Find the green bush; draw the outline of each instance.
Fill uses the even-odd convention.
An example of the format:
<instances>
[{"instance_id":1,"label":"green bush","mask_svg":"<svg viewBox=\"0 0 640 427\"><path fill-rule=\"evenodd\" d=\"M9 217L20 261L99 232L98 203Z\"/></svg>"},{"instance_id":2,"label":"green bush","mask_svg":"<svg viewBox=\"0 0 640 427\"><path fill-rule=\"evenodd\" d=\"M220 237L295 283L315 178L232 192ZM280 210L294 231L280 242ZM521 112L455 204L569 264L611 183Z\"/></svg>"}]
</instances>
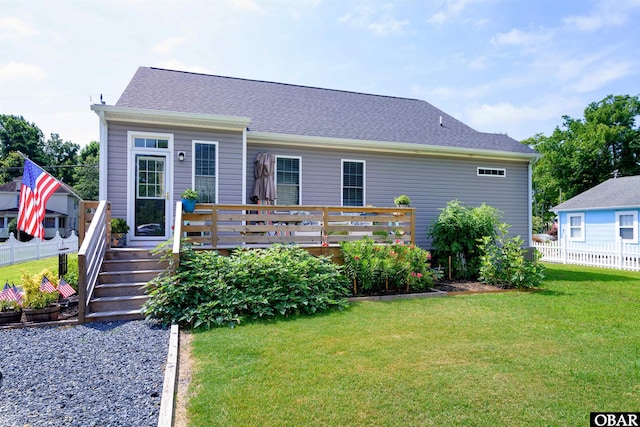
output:
<instances>
[{"instance_id":1,"label":"green bush","mask_svg":"<svg viewBox=\"0 0 640 427\"><path fill-rule=\"evenodd\" d=\"M360 240L340 242L345 266L345 271L352 285L355 281L355 293L362 295L371 295L392 292L424 291L433 285L436 274L430 267L430 253L414 245L405 245L399 240L390 245L376 244L371 238L365 238Z\"/></svg>"},{"instance_id":2,"label":"green bush","mask_svg":"<svg viewBox=\"0 0 640 427\"><path fill-rule=\"evenodd\" d=\"M482 238L479 248L482 253L480 260L479 280L483 282L506 288L524 288L539 287L544 277L544 267L539 261L542 255L534 249L533 260L526 259L522 246L524 242L520 237L507 238L506 236L509 226L502 223L499 228L499 233L495 241L486 236Z\"/></svg>"},{"instance_id":3,"label":"green bush","mask_svg":"<svg viewBox=\"0 0 640 427\"><path fill-rule=\"evenodd\" d=\"M254 319L297 314L315 314L329 309L346 307L350 286L341 272L341 268L326 257L314 257L303 249L293 246L282 246L276 245L267 249L239 250L227 258L213 251L195 251L187 249L182 255L180 265L174 275L167 272L150 283L149 299L142 309L146 316L158 318L165 324L175 323L196 328L201 326L207 328L239 324L246 319Z\"/></svg>"},{"instance_id":4,"label":"green bush","mask_svg":"<svg viewBox=\"0 0 640 427\"><path fill-rule=\"evenodd\" d=\"M452 258L452 277L457 278L474 279L478 276L480 264L478 247L480 239L486 236L491 240L495 238L497 228L500 222L501 212L493 207L483 204L479 207L473 208L467 208L458 201L454 200L449 202L429 229L428 234L432 239L432 244L438 262L442 265L448 265L448 257Z\"/></svg>"}]
</instances>

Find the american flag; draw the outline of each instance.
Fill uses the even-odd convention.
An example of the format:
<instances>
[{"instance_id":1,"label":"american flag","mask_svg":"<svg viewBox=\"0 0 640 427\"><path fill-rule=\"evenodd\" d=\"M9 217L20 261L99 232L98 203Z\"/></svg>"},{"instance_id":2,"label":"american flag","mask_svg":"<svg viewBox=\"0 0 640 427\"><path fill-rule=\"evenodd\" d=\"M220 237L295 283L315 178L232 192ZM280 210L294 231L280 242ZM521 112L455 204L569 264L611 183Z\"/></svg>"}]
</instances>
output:
<instances>
[{"instance_id":1,"label":"american flag","mask_svg":"<svg viewBox=\"0 0 640 427\"><path fill-rule=\"evenodd\" d=\"M45 292L56 292L56 288L55 287L49 280L46 276L43 276L39 289L40 291Z\"/></svg>"},{"instance_id":2,"label":"american flag","mask_svg":"<svg viewBox=\"0 0 640 427\"><path fill-rule=\"evenodd\" d=\"M4 287L2 291L0 293L0 301L4 300L5 301L11 301L15 300L14 295L13 289L9 286L8 282L7 282Z\"/></svg>"},{"instance_id":3,"label":"american flag","mask_svg":"<svg viewBox=\"0 0 640 427\"><path fill-rule=\"evenodd\" d=\"M23 293L22 289L14 285L12 289L13 289L14 297L17 302L21 305L22 305Z\"/></svg>"},{"instance_id":4,"label":"american flag","mask_svg":"<svg viewBox=\"0 0 640 427\"><path fill-rule=\"evenodd\" d=\"M75 293L75 291L65 280L61 278L59 282L57 290L61 294L63 298L67 298Z\"/></svg>"},{"instance_id":5,"label":"american flag","mask_svg":"<svg viewBox=\"0 0 640 427\"><path fill-rule=\"evenodd\" d=\"M17 228L42 240L44 239L44 231L43 222L45 217L46 203L49 198L60 186L60 182L43 170L29 159L25 159L23 176L20 193L19 210Z\"/></svg>"}]
</instances>

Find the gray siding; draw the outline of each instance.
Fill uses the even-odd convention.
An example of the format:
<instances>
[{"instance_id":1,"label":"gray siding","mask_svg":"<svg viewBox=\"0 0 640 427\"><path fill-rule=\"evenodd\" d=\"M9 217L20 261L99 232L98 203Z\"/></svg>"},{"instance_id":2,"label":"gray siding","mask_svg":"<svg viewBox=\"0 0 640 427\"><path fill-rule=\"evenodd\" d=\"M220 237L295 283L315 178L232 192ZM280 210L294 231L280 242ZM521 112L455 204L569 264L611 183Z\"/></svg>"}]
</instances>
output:
<instances>
[{"instance_id":1,"label":"gray siding","mask_svg":"<svg viewBox=\"0 0 640 427\"><path fill-rule=\"evenodd\" d=\"M353 151L333 151L318 149L260 145L249 145L247 152L247 185L249 194L253 183L253 164L256 154L262 151L285 156L302 156L302 203L309 205L328 205L339 206L341 202L341 159L362 160L366 161L366 183L365 194L366 204L380 207L393 206L393 198L401 194L408 194L412 200L412 207L417 209L416 240L420 246L429 247L430 243L426 236L426 230L449 200L456 199L472 207L485 203L503 211L503 221L512 224L510 234L522 236L526 242L528 238L528 170L526 162L518 162L421 156L410 156L385 153L368 153ZM477 166L483 167L506 168L507 177L477 177Z\"/></svg>"},{"instance_id":2,"label":"gray siding","mask_svg":"<svg viewBox=\"0 0 640 427\"><path fill-rule=\"evenodd\" d=\"M218 141L218 176L219 180L218 189L218 202L223 203L242 203L242 134L238 132L212 131L204 131L158 126L142 126L133 124L109 122L108 130L109 146L108 165L109 169L108 178L108 199L112 204L112 216L126 217L127 155L127 131L171 133L174 137L174 152L183 151L187 154L184 162L178 162L174 154L174 168L173 173L174 185L172 199L174 203L180 199L180 194L184 189L192 187L192 158L193 140L212 141Z\"/></svg>"}]
</instances>

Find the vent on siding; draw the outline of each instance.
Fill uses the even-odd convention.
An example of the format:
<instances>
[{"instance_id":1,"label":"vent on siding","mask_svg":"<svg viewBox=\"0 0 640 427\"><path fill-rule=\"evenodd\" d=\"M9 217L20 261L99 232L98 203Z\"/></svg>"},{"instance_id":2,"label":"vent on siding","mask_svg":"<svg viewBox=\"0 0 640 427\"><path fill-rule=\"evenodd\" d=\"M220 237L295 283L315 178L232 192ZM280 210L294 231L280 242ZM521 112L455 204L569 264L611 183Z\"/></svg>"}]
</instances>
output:
<instances>
[{"instance_id":1,"label":"vent on siding","mask_svg":"<svg viewBox=\"0 0 640 427\"><path fill-rule=\"evenodd\" d=\"M488 168L478 167L477 170L477 175L480 176L505 177L506 177L506 169L502 168Z\"/></svg>"}]
</instances>

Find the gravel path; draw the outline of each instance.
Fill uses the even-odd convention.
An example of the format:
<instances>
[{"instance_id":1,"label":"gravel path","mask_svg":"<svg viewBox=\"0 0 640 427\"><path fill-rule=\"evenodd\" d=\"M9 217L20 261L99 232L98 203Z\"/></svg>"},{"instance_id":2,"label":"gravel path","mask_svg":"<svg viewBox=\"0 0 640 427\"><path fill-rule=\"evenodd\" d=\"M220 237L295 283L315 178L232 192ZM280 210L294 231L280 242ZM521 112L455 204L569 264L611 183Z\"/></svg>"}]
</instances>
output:
<instances>
[{"instance_id":1,"label":"gravel path","mask_svg":"<svg viewBox=\"0 0 640 427\"><path fill-rule=\"evenodd\" d=\"M86 325L0 330L0 427L42 426L157 426L170 331L154 322L142 321L94 323Z\"/></svg>"}]
</instances>

